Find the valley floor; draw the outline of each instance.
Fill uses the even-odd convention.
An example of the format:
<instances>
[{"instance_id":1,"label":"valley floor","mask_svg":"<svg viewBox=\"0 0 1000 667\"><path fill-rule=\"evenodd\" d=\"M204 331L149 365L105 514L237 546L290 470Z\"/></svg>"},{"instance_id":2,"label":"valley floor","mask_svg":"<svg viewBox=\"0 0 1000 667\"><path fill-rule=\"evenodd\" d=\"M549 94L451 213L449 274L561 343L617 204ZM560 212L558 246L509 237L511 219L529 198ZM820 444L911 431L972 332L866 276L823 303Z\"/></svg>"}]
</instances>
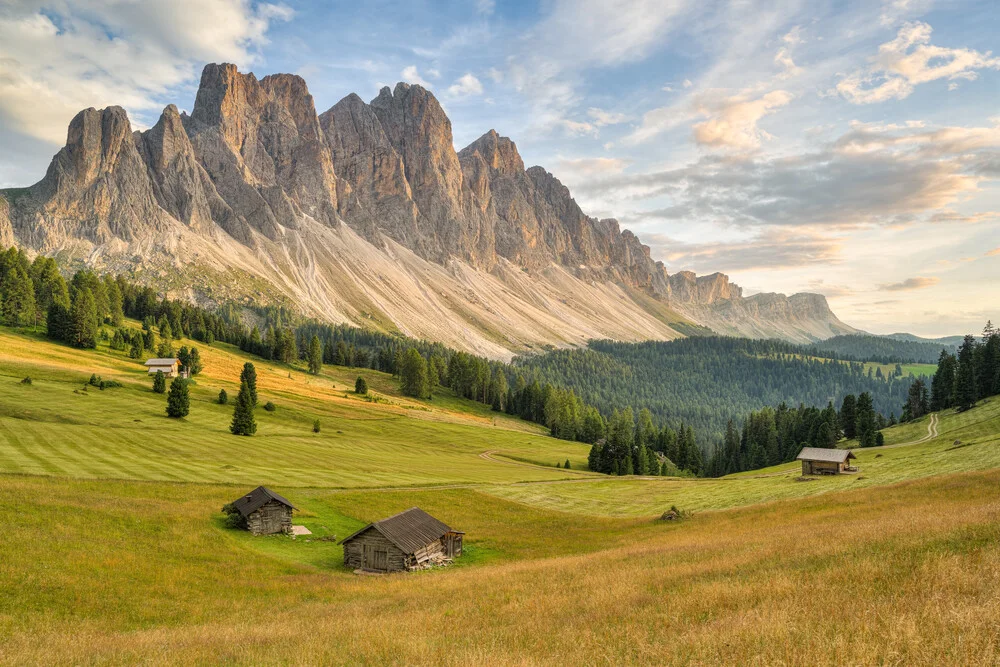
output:
<instances>
[{"instance_id":1,"label":"valley floor","mask_svg":"<svg viewBox=\"0 0 1000 667\"><path fill-rule=\"evenodd\" d=\"M373 371L326 367L322 375L255 359L262 399L277 404L275 413L258 410L258 436L237 439L226 432L232 408L213 402L221 387L233 394L244 355L225 345L199 346L206 369L193 387L191 416L170 421L139 364L105 348L79 352L26 333L0 329L0 503L5 521L0 537L0 658L3 664L132 664L136 663L331 664L988 664L1000 662L1000 399L963 414L945 413L886 431L889 447L858 451L860 473L801 482L797 463L717 480L610 478L585 472L587 446L548 438L539 428L440 392L429 402L400 397L393 378ZM452 567L406 575L359 577L344 569L338 540L367 523L415 505L466 533L466 552ZM220 507L258 484L267 484L298 506L294 521L311 529L311 538L258 537L224 527ZM349 390L360 373L380 400L368 403ZM117 389L82 388L92 372L124 383ZM694 513L678 523L654 519L672 504ZM553 467L569 458L572 470Z\"/></svg>"}]
</instances>

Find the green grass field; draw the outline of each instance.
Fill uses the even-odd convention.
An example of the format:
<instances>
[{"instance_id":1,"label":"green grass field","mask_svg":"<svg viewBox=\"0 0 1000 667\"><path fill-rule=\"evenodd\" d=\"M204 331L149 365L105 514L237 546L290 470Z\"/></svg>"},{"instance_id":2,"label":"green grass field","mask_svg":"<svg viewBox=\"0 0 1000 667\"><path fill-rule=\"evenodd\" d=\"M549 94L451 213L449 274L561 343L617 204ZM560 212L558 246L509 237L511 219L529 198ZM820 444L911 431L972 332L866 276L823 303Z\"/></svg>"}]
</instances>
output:
<instances>
[{"instance_id":1,"label":"green grass field","mask_svg":"<svg viewBox=\"0 0 1000 667\"><path fill-rule=\"evenodd\" d=\"M542 429L439 390L431 401L416 401L399 395L394 377L360 370L382 402L368 403L351 392L358 370L327 366L318 378L295 367L256 360L261 402L274 401L277 412L257 411L258 436L238 439L227 432L232 407L213 402L222 387L233 395L245 355L227 345L199 346L206 369L197 379L189 418L169 420L141 365L107 349L76 351L31 334L0 328L0 503L7 521L0 538L0 664L302 664L719 664L995 664L1000 654L1000 399L965 413L939 414L938 437L913 445L928 433L928 418L885 431L888 448L858 451L860 473L801 482L797 463L717 480L610 478L585 472L587 446L549 438ZM466 552L452 567L407 575L362 577L345 570L335 538L413 505L466 532ZM298 506L294 521L312 530L310 537L254 536L225 527L220 507L258 484L267 484ZM83 385L93 372L126 385L104 391ZM694 514L671 524L653 519L673 504ZM569 457L572 471L553 467Z\"/></svg>"}]
</instances>

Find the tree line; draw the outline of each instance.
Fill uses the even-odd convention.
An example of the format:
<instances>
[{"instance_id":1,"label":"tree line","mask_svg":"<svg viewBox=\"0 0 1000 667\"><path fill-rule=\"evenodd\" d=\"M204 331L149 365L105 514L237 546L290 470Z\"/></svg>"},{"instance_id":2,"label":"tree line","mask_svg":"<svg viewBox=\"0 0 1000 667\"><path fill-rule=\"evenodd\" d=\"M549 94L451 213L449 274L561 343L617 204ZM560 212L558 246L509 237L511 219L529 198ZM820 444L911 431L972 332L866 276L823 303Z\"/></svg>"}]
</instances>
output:
<instances>
[{"instance_id":1,"label":"tree line","mask_svg":"<svg viewBox=\"0 0 1000 667\"><path fill-rule=\"evenodd\" d=\"M1000 332L988 320L980 338L970 334L965 336L962 344L954 354L944 350L940 354L936 371L931 380L930 389L922 380L911 387L902 411L902 419L906 421L917 419L930 412L953 408L962 411L970 409L981 399L1000 394Z\"/></svg>"},{"instance_id":2,"label":"tree line","mask_svg":"<svg viewBox=\"0 0 1000 667\"><path fill-rule=\"evenodd\" d=\"M899 340L891 337L862 334L838 335L809 345L816 356L837 358L851 360L876 362L884 364L909 363L936 363L942 351L954 352L956 347L927 341Z\"/></svg>"},{"instance_id":3,"label":"tree line","mask_svg":"<svg viewBox=\"0 0 1000 667\"><path fill-rule=\"evenodd\" d=\"M771 406L803 404L821 409L829 403L839 405L846 395L870 394L877 414L897 415L915 378L904 374L899 367L887 373L859 362L816 358L807 347L777 341L716 337L698 337L666 342L623 343L611 341L592 341L587 349L563 350L513 360L516 370L569 390L588 404L599 406L606 419L614 411L636 406L647 407L658 424L678 429L681 424L694 427L700 447L711 448L724 439L729 419Z\"/></svg>"}]
</instances>

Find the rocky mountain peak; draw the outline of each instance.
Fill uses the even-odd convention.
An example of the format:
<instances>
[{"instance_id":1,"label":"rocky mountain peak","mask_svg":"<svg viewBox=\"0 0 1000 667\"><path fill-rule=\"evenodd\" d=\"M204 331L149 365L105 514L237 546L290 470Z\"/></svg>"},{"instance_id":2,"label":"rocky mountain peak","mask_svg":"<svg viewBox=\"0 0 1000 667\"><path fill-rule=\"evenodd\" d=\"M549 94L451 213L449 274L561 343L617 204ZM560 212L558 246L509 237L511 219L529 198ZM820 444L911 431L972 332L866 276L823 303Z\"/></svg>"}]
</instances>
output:
<instances>
[{"instance_id":1,"label":"rocky mountain peak","mask_svg":"<svg viewBox=\"0 0 1000 667\"><path fill-rule=\"evenodd\" d=\"M526 169L515 142L491 129L456 154L451 123L432 91L406 82L383 88L369 104L352 93L319 116L305 80L295 75L273 74L260 79L229 64L206 65L190 117L169 104L152 129L134 133L122 108L84 109L70 122L66 145L54 158L43 181L0 198L0 243L11 240L43 252L81 251L76 257L95 264L117 252L117 269L157 256L172 265L203 252L231 274L245 276L331 320L360 322L372 314L408 333L497 352L496 332L531 344L577 344L589 337L674 337L673 318L707 325L720 332L814 338L849 330L832 315L822 296L757 295L747 299L722 273L699 277L686 271L670 277L638 237L613 220L586 216L561 180L539 165ZM249 295L237 279L224 287L238 299Z\"/></svg>"},{"instance_id":2,"label":"rocky mountain peak","mask_svg":"<svg viewBox=\"0 0 1000 667\"><path fill-rule=\"evenodd\" d=\"M478 153L490 168L505 174L522 174L525 170L524 163L518 152L515 144L511 139L500 135L493 128L459 152L459 159L464 160Z\"/></svg>"}]
</instances>

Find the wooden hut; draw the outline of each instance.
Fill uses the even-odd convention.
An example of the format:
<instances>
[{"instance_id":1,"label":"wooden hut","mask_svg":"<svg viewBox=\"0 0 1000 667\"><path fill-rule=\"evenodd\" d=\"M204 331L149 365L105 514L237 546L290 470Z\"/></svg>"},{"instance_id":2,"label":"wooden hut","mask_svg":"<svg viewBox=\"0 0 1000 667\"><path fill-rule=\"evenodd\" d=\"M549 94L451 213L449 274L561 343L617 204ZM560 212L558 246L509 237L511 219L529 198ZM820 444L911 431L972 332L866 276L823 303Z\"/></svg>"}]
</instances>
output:
<instances>
[{"instance_id":1,"label":"wooden hut","mask_svg":"<svg viewBox=\"0 0 1000 667\"><path fill-rule=\"evenodd\" d=\"M248 530L254 535L263 535L279 533L291 533L292 527L291 517L294 506L284 498L263 486L259 486L251 492L231 503L231 507L242 516Z\"/></svg>"},{"instance_id":2,"label":"wooden hut","mask_svg":"<svg viewBox=\"0 0 1000 667\"><path fill-rule=\"evenodd\" d=\"M364 527L341 541L344 548L344 564L352 569L379 572L392 572L413 570L443 562L461 555L464 532L453 530L445 524L415 507Z\"/></svg>"},{"instance_id":3,"label":"wooden hut","mask_svg":"<svg viewBox=\"0 0 1000 667\"><path fill-rule=\"evenodd\" d=\"M857 468L850 465L849 461L856 458L850 450L805 447L796 458L802 462L802 475L825 474L838 474L846 472L855 472Z\"/></svg>"},{"instance_id":4,"label":"wooden hut","mask_svg":"<svg viewBox=\"0 0 1000 667\"><path fill-rule=\"evenodd\" d=\"M148 370L147 375L154 375L158 372L162 372L166 377L171 378L182 375L183 371L179 359L173 358L153 358L148 360L144 363Z\"/></svg>"}]
</instances>

